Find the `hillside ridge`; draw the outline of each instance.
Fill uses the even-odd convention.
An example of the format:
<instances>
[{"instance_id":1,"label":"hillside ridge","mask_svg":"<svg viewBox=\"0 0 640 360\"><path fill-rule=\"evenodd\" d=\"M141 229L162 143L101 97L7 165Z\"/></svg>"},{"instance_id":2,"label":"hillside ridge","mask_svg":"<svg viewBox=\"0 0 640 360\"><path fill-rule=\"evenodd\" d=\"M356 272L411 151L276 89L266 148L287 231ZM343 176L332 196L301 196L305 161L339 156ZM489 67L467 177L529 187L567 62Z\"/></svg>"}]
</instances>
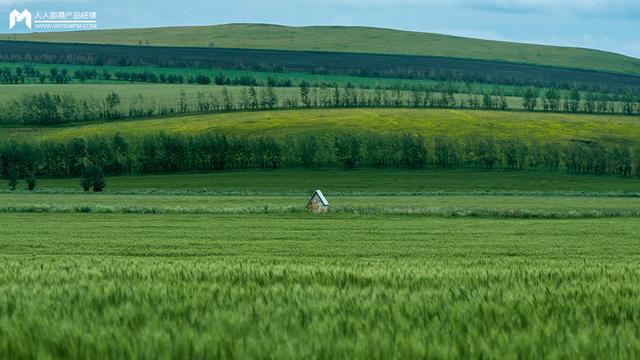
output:
<instances>
[{"instance_id":1,"label":"hillside ridge","mask_svg":"<svg viewBox=\"0 0 640 360\"><path fill-rule=\"evenodd\" d=\"M431 33L359 26L290 26L267 24L234 23L218 25L124 29L97 30L78 32L61 32L0 35L0 39L47 42L184 47L201 47L280 50L410 55L496 61L640 75L640 59L605 51L576 47L567 47L478 39Z\"/></svg>"}]
</instances>

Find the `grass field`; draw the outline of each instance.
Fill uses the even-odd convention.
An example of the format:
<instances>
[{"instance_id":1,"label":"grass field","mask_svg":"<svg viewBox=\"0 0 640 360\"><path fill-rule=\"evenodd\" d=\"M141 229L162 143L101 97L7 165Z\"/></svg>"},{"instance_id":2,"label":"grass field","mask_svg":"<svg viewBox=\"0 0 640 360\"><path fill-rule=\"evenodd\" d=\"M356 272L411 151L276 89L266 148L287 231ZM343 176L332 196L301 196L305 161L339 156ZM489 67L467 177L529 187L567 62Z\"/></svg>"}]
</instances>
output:
<instances>
[{"instance_id":1,"label":"grass field","mask_svg":"<svg viewBox=\"0 0 640 360\"><path fill-rule=\"evenodd\" d=\"M523 357L558 358L562 357L631 358L639 355L637 299L640 292L637 243L638 219L535 220L439 219L414 217L338 216L315 218L304 215L245 215L241 216L82 214L3 214L0 218L3 235L0 239L0 356L12 359L37 354L43 357L257 357L300 358Z\"/></svg>"},{"instance_id":2,"label":"grass field","mask_svg":"<svg viewBox=\"0 0 640 360\"><path fill-rule=\"evenodd\" d=\"M431 217L519 218L562 219L640 217L640 201L637 192L634 197L612 196L575 196L521 195L440 195L349 196L341 195L333 196L331 202L331 213L341 215L405 215ZM169 214L209 214L213 215L228 214L305 214L308 196L244 195L160 195L150 194L142 195L120 194L38 194L11 193L1 195L0 212L13 213L38 212L42 213Z\"/></svg>"},{"instance_id":3,"label":"grass field","mask_svg":"<svg viewBox=\"0 0 640 360\"><path fill-rule=\"evenodd\" d=\"M355 27L292 27L257 24L230 24L211 26L139 29L102 30L94 31L2 35L2 39L77 43L209 47L321 51L437 56L469 59L492 60L531 64L595 70L635 74L640 74L640 60L625 56L606 52L585 49L547 46L480 40L435 34L412 32L375 28Z\"/></svg>"},{"instance_id":4,"label":"grass field","mask_svg":"<svg viewBox=\"0 0 640 360\"><path fill-rule=\"evenodd\" d=\"M640 323L635 300L640 293L637 242L640 213L640 181L634 179L525 172L448 171L249 171L108 178L105 194L80 193L78 179L40 179L37 193L0 191L0 357L128 358L189 357L260 358L266 354L279 358L543 357L630 358L640 354L637 329ZM303 211L308 195L316 188L324 189L332 206L328 215L314 216Z\"/></svg>"},{"instance_id":5,"label":"grass field","mask_svg":"<svg viewBox=\"0 0 640 360\"><path fill-rule=\"evenodd\" d=\"M192 134L214 131L233 134L284 136L288 134L306 134L329 135L347 132L360 133L397 133L414 132L428 137L441 136L464 138L471 136L491 136L497 139L536 139L542 142L567 141L574 139L633 144L640 142L639 117L513 112L463 110L415 109L320 109L316 110L301 110L245 112L106 122L90 124L49 127L0 126L0 135L6 139L26 139L30 140L61 139L97 135L112 135L118 132L131 137L160 131Z\"/></svg>"},{"instance_id":6,"label":"grass field","mask_svg":"<svg viewBox=\"0 0 640 360\"><path fill-rule=\"evenodd\" d=\"M188 173L163 175L121 176L107 178L107 193L129 193L133 192L179 194L185 192L195 194L286 195L306 195L319 188L332 195L424 195L442 193L460 193L464 194L485 193L508 193L519 194L523 193L543 195L556 193L569 195L599 193L627 194L640 192L640 179L606 176L573 175L562 172L557 173L518 171L439 170L402 171L394 170L354 170L350 171L334 170L280 170L228 171L208 173ZM74 190L80 191L79 179L38 179L38 189L52 192Z\"/></svg>"}]
</instances>

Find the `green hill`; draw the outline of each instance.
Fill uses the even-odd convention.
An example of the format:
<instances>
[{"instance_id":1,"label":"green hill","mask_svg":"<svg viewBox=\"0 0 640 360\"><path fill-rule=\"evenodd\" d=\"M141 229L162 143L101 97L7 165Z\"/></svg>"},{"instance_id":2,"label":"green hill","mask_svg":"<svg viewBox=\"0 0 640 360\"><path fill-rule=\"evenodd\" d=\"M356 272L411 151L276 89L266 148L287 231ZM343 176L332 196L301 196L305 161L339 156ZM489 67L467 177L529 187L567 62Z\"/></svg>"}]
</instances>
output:
<instances>
[{"instance_id":1,"label":"green hill","mask_svg":"<svg viewBox=\"0 0 640 360\"><path fill-rule=\"evenodd\" d=\"M294 27L260 24L229 24L225 25L131 29L102 30L78 32L38 33L3 35L0 39L32 41L78 43L163 46L294 50L392 54L449 57L467 59L488 60L593 70L640 75L640 59L613 53L588 49L550 46L483 40L436 34L365 27L315 26L303 27Z\"/></svg>"}]
</instances>

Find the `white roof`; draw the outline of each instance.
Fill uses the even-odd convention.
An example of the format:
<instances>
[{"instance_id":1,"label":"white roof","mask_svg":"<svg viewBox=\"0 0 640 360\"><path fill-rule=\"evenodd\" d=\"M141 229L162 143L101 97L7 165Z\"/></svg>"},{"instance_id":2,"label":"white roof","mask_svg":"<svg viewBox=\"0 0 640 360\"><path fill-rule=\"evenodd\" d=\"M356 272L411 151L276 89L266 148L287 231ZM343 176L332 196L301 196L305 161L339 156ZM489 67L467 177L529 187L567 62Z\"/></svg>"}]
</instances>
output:
<instances>
[{"instance_id":1,"label":"white roof","mask_svg":"<svg viewBox=\"0 0 640 360\"><path fill-rule=\"evenodd\" d=\"M329 204L325 197L324 196L321 190L316 190L315 193L315 195L318 195L323 204L323 205L328 206Z\"/></svg>"}]
</instances>

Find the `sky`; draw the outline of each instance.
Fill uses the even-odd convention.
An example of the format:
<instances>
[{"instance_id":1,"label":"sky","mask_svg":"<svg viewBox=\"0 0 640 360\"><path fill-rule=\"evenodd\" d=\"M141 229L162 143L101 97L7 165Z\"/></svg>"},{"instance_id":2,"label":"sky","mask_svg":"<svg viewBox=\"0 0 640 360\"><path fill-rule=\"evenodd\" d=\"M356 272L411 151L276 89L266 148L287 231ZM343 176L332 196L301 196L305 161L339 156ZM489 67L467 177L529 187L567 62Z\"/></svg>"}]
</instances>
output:
<instances>
[{"instance_id":1,"label":"sky","mask_svg":"<svg viewBox=\"0 0 640 360\"><path fill-rule=\"evenodd\" d=\"M20 0L0 0L0 33L9 33L9 13L15 9L21 11L27 8L31 13L57 11L96 11L99 29L219 24L228 23L268 23L297 26L312 25L349 25L370 26L439 33L497 40L593 48L615 52L640 58L640 0L414 0L179 0L50 0L46 1ZM23 24L19 24L11 32L21 32L26 30Z\"/></svg>"}]
</instances>

